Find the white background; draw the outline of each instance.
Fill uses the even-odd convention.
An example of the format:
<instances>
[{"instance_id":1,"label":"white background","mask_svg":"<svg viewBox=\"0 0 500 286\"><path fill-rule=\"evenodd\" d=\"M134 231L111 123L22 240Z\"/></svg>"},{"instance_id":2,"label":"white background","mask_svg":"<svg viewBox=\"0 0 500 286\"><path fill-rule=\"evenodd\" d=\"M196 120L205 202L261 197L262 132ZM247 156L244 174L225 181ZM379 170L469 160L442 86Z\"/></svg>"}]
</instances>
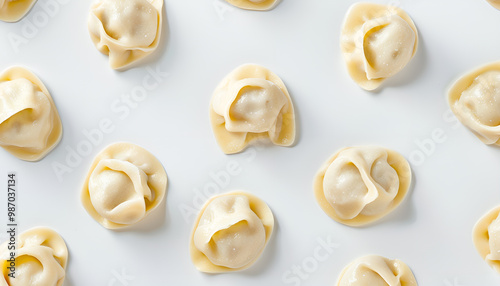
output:
<instances>
[{"instance_id":1,"label":"white background","mask_svg":"<svg viewBox=\"0 0 500 286\"><path fill-rule=\"evenodd\" d=\"M97 51L90 40L86 26L90 3L86 1L61 1L56 12L48 17L42 6L49 0L40 0L26 18L15 24L0 23L0 70L17 63L29 67L41 78L51 93L60 113L64 128L62 142L46 157L38 163L23 162L0 149L0 183L6 185L7 171L18 173L18 222L22 231L35 226L48 226L58 231L67 243L70 255L65 285L262 285L298 285L285 280L294 265L307 268L300 285L333 285L343 267L357 257L371 253L401 259L411 267L420 285L471 286L500 284L500 275L491 270L475 251L471 238L472 227L483 214L500 203L500 153L498 148L484 145L469 131L449 116L445 95L447 87L459 75L480 65L500 59L500 12L484 1L404 0L399 4L413 19L419 30L419 51L408 67L376 93L364 92L347 75L339 48L340 29L345 12L354 1L286 0L270 12L253 12L232 8L220 0L165 0L166 26L162 47L148 63L124 72L116 72L109 68L106 56ZM254 193L268 203L276 218L275 232L262 258L249 269L238 273L207 275L197 271L189 259L188 244L194 216L185 217L180 208L196 208L195 196L216 182L210 174L223 172L231 161L237 162L242 170L220 192L239 189ZM312 181L319 166L340 147L363 144L381 145L398 151L411 160L415 183L407 198L396 211L375 225L362 228L351 228L335 222L320 210L313 196ZM299 131L298 143L292 148L269 146L258 150L255 156L248 152L230 156L222 153L213 137L208 118L208 107L212 92L219 81L235 67L248 62L260 64L277 73L287 85L295 106ZM102 227L85 212L79 200L81 186L92 159L102 148L115 141L128 141L141 145L157 156L167 171L169 182L166 204L132 231L111 231ZM116 100L142 84L148 68L169 72L169 76L122 120L112 107ZM115 128L68 172L59 181L53 169L55 163L65 164L66 157L86 140L84 130L96 129L103 118L111 120ZM339 246L322 262L313 257L316 249L329 238ZM0 192L0 223L6 223L6 192ZM14 35L26 39L16 47L9 39ZM441 140L431 143L433 132L443 132ZM116 279L123 272L135 278L127 280ZM32 24L38 29L28 33L27 26ZM425 155L418 143L428 149ZM375 1L387 5L389 0Z\"/></svg>"}]
</instances>

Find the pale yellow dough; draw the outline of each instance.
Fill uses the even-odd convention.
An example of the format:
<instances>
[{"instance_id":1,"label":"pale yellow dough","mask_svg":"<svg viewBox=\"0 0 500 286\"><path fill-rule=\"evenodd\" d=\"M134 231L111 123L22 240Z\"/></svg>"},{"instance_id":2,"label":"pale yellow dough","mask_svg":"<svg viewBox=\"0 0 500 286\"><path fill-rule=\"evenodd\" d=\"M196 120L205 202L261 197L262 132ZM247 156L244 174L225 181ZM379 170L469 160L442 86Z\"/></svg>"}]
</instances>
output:
<instances>
[{"instance_id":1,"label":"pale yellow dough","mask_svg":"<svg viewBox=\"0 0 500 286\"><path fill-rule=\"evenodd\" d=\"M41 159L47 155L59 142L62 136L62 124L56 107L50 94L40 79L30 71L22 67L15 66L7 69L0 74L0 146L13 155L23 160L30 161L36 161Z\"/></svg>"},{"instance_id":2,"label":"pale yellow dough","mask_svg":"<svg viewBox=\"0 0 500 286\"><path fill-rule=\"evenodd\" d=\"M157 49L160 41L163 17L162 14L163 0L98 0L91 5L91 10L88 22L88 27L91 38L98 50L104 54L109 56L109 62L112 69L124 70L131 67L150 54Z\"/></svg>"},{"instance_id":3,"label":"pale yellow dough","mask_svg":"<svg viewBox=\"0 0 500 286\"><path fill-rule=\"evenodd\" d=\"M500 62L495 62L478 68L466 74L458 79L449 90L447 96L449 105L455 116L479 138L484 144L491 144L500 145Z\"/></svg>"},{"instance_id":4,"label":"pale yellow dough","mask_svg":"<svg viewBox=\"0 0 500 286\"><path fill-rule=\"evenodd\" d=\"M229 3L239 8L244 9L251 10L264 11L273 9L280 1L281 0L225 0Z\"/></svg>"},{"instance_id":5,"label":"pale yellow dough","mask_svg":"<svg viewBox=\"0 0 500 286\"><path fill-rule=\"evenodd\" d=\"M268 138L275 144L281 146L291 146L295 140L295 116L292 102L288 92L283 82L278 76L262 66L251 64L246 64L237 68L224 78L214 92L210 105L210 118L213 131L217 141L222 150L227 154L237 153L245 149L249 143L257 139Z\"/></svg>"},{"instance_id":6,"label":"pale yellow dough","mask_svg":"<svg viewBox=\"0 0 500 286\"><path fill-rule=\"evenodd\" d=\"M472 236L473 234L473 242L480 255L496 272L500 273L500 205L491 210L481 218L477 222L473 229Z\"/></svg>"},{"instance_id":7,"label":"pale yellow dough","mask_svg":"<svg viewBox=\"0 0 500 286\"><path fill-rule=\"evenodd\" d=\"M0 265L2 268L2 276L0 276L0 286L62 286L65 276L65 272L68 256L68 251L65 242L57 232L45 227L35 227L20 234L17 239L15 275L15 278L8 277L9 270L7 268L10 264L9 260L11 250L8 249L8 241L4 242L0 247Z\"/></svg>"},{"instance_id":8,"label":"pale yellow dough","mask_svg":"<svg viewBox=\"0 0 500 286\"><path fill-rule=\"evenodd\" d=\"M391 260L384 257L373 255L369 255L356 259L344 268L338 279L336 286L418 286L417 282L410 268L403 262L397 259Z\"/></svg>"},{"instance_id":9,"label":"pale yellow dough","mask_svg":"<svg viewBox=\"0 0 500 286\"><path fill-rule=\"evenodd\" d=\"M372 146L360 146L341 149L330 158L320 169L315 177L313 185L316 200L325 213L333 219L343 224L351 226L361 226L375 221L386 215L397 207L407 194L411 181L411 169L405 158L397 152L380 147Z\"/></svg>"},{"instance_id":10,"label":"pale yellow dough","mask_svg":"<svg viewBox=\"0 0 500 286\"><path fill-rule=\"evenodd\" d=\"M274 216L265 202L253 195L238 191L215 196L208 200L202 208L197 218L191 235L190 248L191 258L198 271L209 273L218 273L243 270L251 266L261 255L272 233L274 225Z\"/></svg>"},{"instance_id":11,"label":"pale yellow dough","mask_svg":"<svg viewBox=\"0 0 500 286\"><path fill-rule=\"evenodd\" d=\"M20 20L31 10L33 6L38 0L0 0L0 20L6 22L16 22Z\"/></svg>"},{"instance_id":12,"label":"pale yellow dough","mask_svg":"<svg viewBox=\"0 0 500 286\"><path fill-rule=\"evenodd\" d=\"M377 88L388 78L398 73L406 66L416 53L418 44L418 32L412 20L405 11L397 7L368 3L357 3L352 5L346 15L341 33L341 48L348 71L352 79L362 88L366 90L373 90Z\"/></svg>"},{"instance_id":13,"label":"pale yellow dough","mask_svg":"<svg viewBox=\"0 0 500 286\"><path fill-rule=\"evenodd\" d=\"M500 0L487 0L491 5L497 9L499 9L500 11Z\"/></svg>"},{"instance_id":14,"label":"pale yellow dough","mask_svg":"<svg viewBox=\"0 0 500 286\"><path fill-rule=\"evenodd\" d=\"M86 178L81 195L82 204L87 211L95 220L108 229L116 229L132 225L143 219L151 212L158 207L165 197L167 182L167 175L162 165L151 153L139 146L129 143L116 143L107 147L98 154L94 160Z\"/></svg>"}]
</instances>

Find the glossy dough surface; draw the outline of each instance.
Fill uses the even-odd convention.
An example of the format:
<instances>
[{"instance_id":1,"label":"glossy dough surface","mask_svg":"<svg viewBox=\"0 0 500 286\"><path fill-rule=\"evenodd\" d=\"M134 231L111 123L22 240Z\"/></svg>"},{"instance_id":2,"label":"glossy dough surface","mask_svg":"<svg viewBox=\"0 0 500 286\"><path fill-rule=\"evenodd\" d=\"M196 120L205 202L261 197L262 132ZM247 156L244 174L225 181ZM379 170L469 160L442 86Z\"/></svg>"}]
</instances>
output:
<instances>
[{"instance_id":1,"label":"glossy dough surface","mask_svg":"<svg viewBox=\"0 0 500 286\"><path fill-rule=\"evenodd\" d=\"M250 10L258 10L263 11L272 9L278 4L280 0L225 0L229 3L239 8Z\"/></svg>"},{"instance_id":2,"label":"glossy dough surface","mask_svg":"<svg viewBox=\"0 0 500 286\"><path fill-rule=\"evenodd\" d=\"M213 197L203 206L197 218L191 235L190 248L191 258L194 264L199 271L210 273L217 273L242 270L252 265L261 255L272 233L274 225L274 217L266 203L253 195L243 192L231 192Z\"/></svg>"},{"instance_id":3,"label":"glossy dough surface","mask_svg":"<svg viewBox=\"0 0 500 286\"><path fill-rule=\"evenodd\" d=\"M9 242L4 242L0 247L0 263L3 275L0 278L0 286L62 286L65 276L65 270L68 257L68 251L65 242L58 233L48 228L42 227L37 227L26 231L19 235L17 242L16 261L16 278L11 278L7 276L9 270L5 268L9 265L10 251L7 247Z\"/></svg>"},{"instance_id":4,"label":"glossy dough surface","mask_svg":"<svg viewBox=\"0 0 500 286\"><path fill-rule=\"evenodd\" d=\"M22 67L11 67L0 74L0 146L15 156L23 160L30 161L36 161L41 159L49 153L60 141L62 134L62 125L58 112L50 94L39 78L30 71Z\"/></svg>"},{"instance_id":5,"label":"glossy dough surface","mask_svg":"<svg viewBox=\"0 0 500 286\"><path fill-rule=\"evenodd\" d=\"M16 22L20 20L30 11L33 6L38 0L0 0L0 20L7 22Z\"/></svg>"},{"instance_id":6,"label":"glossy dough surface","mask_svg":"<svg viewBox=\"0 0 500 286\"><path fill-rule=\"evenodd\" d=\"M107 147L97 155L93 162L82 189L81 200L84 207L91 216L102 225L110 230L135 224L144 218L160 204L165 196L167 183L167 175L161 163L150 153L141 147L130 143L116 143Z\"/></svg>"},{"instance_id":7,"label":"glossy dough surface","mask_svg":"<svg viewBox=\"0 0 500 286\"><path fill-rule=\"evenodd\" d=\"M262 138L268 138L275 144L281 146L291 146L295 140L295 116L292 101L284 84L280 78L269 70L261 66L253 64L246 64L237 68L224 78L214 92L210 105L210 118L213 131L217 141L222 150L227 154L237 153L245 149L250 142Z\"/></svg>"},{"instance_id":8,"label":"glossy dough surface","mask_svg":"<svg viewBox=\"0 0 500 286\"><path fill-rule=\"evenodd\" d=\"M320 168L314 180L314 192L317 201L325 213L338 222L352 226L359 226L376 221L390 212L401 203L408 191L411 181L411 169L405 158L395 151L375 146L361 146L341 149Z\"/></svg>"},{"instance_id":9,"label":"glossy dough surface","mask_svg":"<svg viewBox=\"0 0 500 286\"><path fill-rule=\"evenodd\" d=\"M474 227L473 232L473 241L476 248L481 257L497 272L500 273L500 205L490 211L481 218L478 221Z\"/></svg>"},{"instance_id":10,"label":"glossy dough surface","mask_svg":"<svg viewBox=\"0 0 500 286\"><path fill-rule=\"evenodd\" d=\"M396 74L406 66L416 53L418 44L418 32L412 20L405 11L397 7L368 3L358 3L351 6L345 18L341 33L341 48L348 71L352 79L362 88L368 90L373 90L377 88L388 78Z\"/></svg>"},{"instance_id":11,"label":"glossy dough surface","mask_svg":"<svg viewBox=\"0 0 500 286\"><path fill-rule=\"evenodd\" d=\"M372 255L368 255L355 260L346 267L342 272L337 282L336 286L402 286L416 286L418 285L414 276L410 268L404 263L398 259L392 260L380 256Z\"/></svg>"},{"instance_id":12,"label":"glossy dough surface","mask_svg":"<svg viewBox=\"0 0 500 286\"><path fill-rule=\"evenodd\" d=\"M447 95L449 105L455 116L479 138L484 144L491 144L500 145L500 61L483 66L468 73L458 79L449 90Z\"/></svg>"},{"instance_id":13,"label":"glossy dough surface","mask_svg":"<svg viewBox=\"0 0 500 286\"><path fill-rule=\"evenodd\" d=\"M156 50L160 41L162 22L162 14L163 0L98 0L91 6L91 10L88 22L88 27L91 38L98 50L104 54L109 55L109 60L110 66L114 69L125 69L142 59Z\"/></svg>"}]
</instances>

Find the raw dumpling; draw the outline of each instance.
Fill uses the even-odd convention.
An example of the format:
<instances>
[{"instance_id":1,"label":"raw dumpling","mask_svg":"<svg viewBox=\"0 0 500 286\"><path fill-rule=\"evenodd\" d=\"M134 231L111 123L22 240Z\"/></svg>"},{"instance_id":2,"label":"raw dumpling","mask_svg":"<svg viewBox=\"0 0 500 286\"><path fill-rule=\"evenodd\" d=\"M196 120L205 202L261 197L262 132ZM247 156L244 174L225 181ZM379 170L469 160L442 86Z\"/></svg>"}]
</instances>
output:
<instances>
[{"instance_id":1,"label":"raw dumpling","mask_svg":"<svg viewBox=\"0 0 500 286\"><path fill-rule=\"evenodd\" d=\"M93 218L106 228L113 229L129 226L138 222L144 218L162 202L166 192L167 176L162 164L150 153L139 146L129 143L116 143L107 147L96 156L89 171L82 190L81 199L84 207Z\"/></svg>"},{"instance_id":2,"label":"raw dumpling","mask_svg":"<svg viewBox=\"0 0 500 286\"><path fill-rule=\"evenodd\" d=\"M411 169L405 158L396 152L388 149L372 146L360 146L341 149L321 167L314 180L314 192L317 200L323 211L333 219L341 223L352 226L359 226L376 221L396 208L407 194L411 180Z\"/></svg>"},{"instance_id":3,"label":"raw dumpling","mask_svg":"<svg viewBox=\"0 0 500 286\"><path fill-rule=\"evenodd\" d=\"M448 102L452 111L459 120L467 127L485 144L491 144L500 145L500 62L495 62L479 68L459 78L448 91Z\"/></svg>"},{"instance_id":4,"label":"raw dumpling","mask_svg":"<svg viewBox=\"0 0 500 286\"><path fill-rule=\"evenodd\" d=\"M225 0L229 3L239 8L250 10L257 10L264 11L273 9L279 2L281 0Z\"/></svg>"},{"instance_id":5,"label":"raw dumpling","mask_svg":"<svg viewBox=\"0 0 500 286\"><path fill-rule=\"evenodd\" d=\"M62 132L62 125L58 112L50 94L39 78L27 69L20 67L11 67L0 74L0 146L15 156L23 160L30 161L36 161L41 159L47 155L61 140Z\"/></svg>"},{"instance_id":6,"label":"raw dumpling","mask_svg":"<svg viewBox=\"0 0 500 286\"><path fill-rule=\"evenodd\" d=\"M474 227L473 232L473 241L476 248L480 255L496 272L500 273L500 205L490 211L481 218L479 220Z\"/></svg>"},{"instance_id":7,"label":"raw dumpling","mask_svg":"<svg viewBox=\"0 0 500 286\"><path fill-rule=\"evenodd\" d=\"M191 258L194 264L199 271L210 273L217 273L242 270L252 265L261 255L272 233L274 225L274 217L267 204L258 198L250 194L242 192L232 192L213 197L203 206L198 216L191 236L190 247Z\"/></svg>"},{"instance_id":8,"label":"raw dumpling","mask_svg":"<svg viewBox=\"0 0 500 286\"><path fill-rule=\"evenodd\" d=\"M16 22L20 20L30 11L33 6L38 0L0 0L0 20L7 22Z\"/></svg>"},{"instance_id":9,"label":"raw dumpling","mask_svg":"<svg viewBox=\"0 0 500 286\"><path fill-rule=\"evenodd\" d=\"M91 38L98 50L104 54L109 55L110 68L123 70L128 68L133 64L144 58L156 50L160 41L162 22L162 14L163 0L98 0L92 5L90 16L88 22L88 27Z\"/></svg>"},{"instance_id":10,"label":"raw dumpling","mask_svg":"<svg viewBox=\"0 0 500 286\"><path fill-rule=\"evenodd\" d=\"M392 260L380 256L372 255L368 255L357 259L344 268L337 282L336 286L416 286L418 285L414 276L410 268L404 263L398 259Z\"/></svg>"},{"instance_id":11,"label":"raw dumpling","mask_svg":"<svg viewBox=\"0 0 500 286\"><path fill-rule=\"evenodd\" d=\"M212 128L217 141L222 150L227 154L232 154L244 150L251 141L263 138L268 138L275 144L281 146L291 146L295 140L295 122L294 111L291 99L285 85L279 77L267 69L256 64L246 64L237 68L224 78L214 92L210 105L210 116Z\"/></svg>"},{"instance_id":12,"label":"raw dumpling","mask_svg":"<svg viewBox=\"0 0 500 286\"><path fill-rule=\"evenodd\" d=\"M368 3L357 3L352 6L347 13L341 33L341 48L350 77L361 87L366 90L373 90L377 88L388 78L396 74L406 66L416 53L418 44L418 32L412 20L405 11L397 7Z\"/></svg>"},{"instance_id":13,"label":"raw dumpling","mask_svg":"<svg viewBox=\"0 0 500 286\"><path fill-rule=\"evenodd\" d=\"M37 227L20 234L17 240L17 245L15 259L15 278L8 277L10 262L7 260L11 259L10 252L13 251L8 249L8 241L4 242L0 247L0 265L2 265L2 273L5 274L0 276L0 285L5 286L62 286L65 276L65 272L68 255L68 251L65 242L58 233L48 228L42 227Z\"/></svg>"}]
</instances>

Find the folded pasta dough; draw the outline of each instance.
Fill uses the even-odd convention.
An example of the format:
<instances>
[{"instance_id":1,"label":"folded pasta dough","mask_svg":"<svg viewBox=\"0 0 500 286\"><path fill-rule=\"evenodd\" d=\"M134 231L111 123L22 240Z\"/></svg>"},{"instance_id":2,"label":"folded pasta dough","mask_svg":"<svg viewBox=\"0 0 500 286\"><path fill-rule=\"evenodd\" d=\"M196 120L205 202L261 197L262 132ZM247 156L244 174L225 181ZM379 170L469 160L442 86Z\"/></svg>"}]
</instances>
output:
<instances>
[{"instance_id":1,"label":"folded pasta dough","mask_svg":"<svg viewBox=\"0 0 500 286\"><path fill-rule=\"evenodd\" d=\"M395 151L375 146L359 146L341 149L334 155L321 167L314 180L314 191L317 201L325 213L338 222L352 226L359 226L373 222L386 215L397 207L407 194L411 180L411 169L405 158Z\"/></svg>"},{"instance_id":2,"label":"folded pasta dough","mask_svg":"<svg viewBox=\"0 0 500 286\"><path fill-rule=\"evenodd\" d=\"M500 273L500 205L491 210L478 220L473 229L472 235L473 237L473 242L479 254L487 263L487 264L497 272Z\"/></svg>"},{"instance_id":3,"label":"folded pasta dough","mask_svg":"<svg viewBox=\"0 0 500 286\"><path fill-rule=\"evenodd\" d=\"M213 131L217 141L222 150L227 154L237 153L245 149L249 143L257 139L268 138L275 144L281 146L291 146L295 140L295 116L292 101L284 84L279 77L264 67L253 64L246 64L237 68L224 78L214 92L210 105L210 118Z\"/></svg>"},{"instance_id":4,"label":"folded pasta dough","mask_svg":"<svg viewBox=\"0 0 500 286\"><path fill-rule=\"evenodd\" d=\"M401 71L410 61L416 53L418 44L418 32L412 20L405 11L397 7L368 3L356 3L348 10L341 32L341 48L348 71L352 79L361 87L366 90L373 90L379 87L385 80Z\"/></svg>"},{"instance_id":5,"label":"folded pasta dough","mask_svg":"<svg viewBox=\"0 0 500 286\"><path fill-rule=\"evenodd\" d=\"M7 241L0 245L0 265L2 265L2 271L3 275L0 276L0 286L62 286L65 276L65 272L68 256L68 251L65 242L57 232L45 227L37 227L26 231L20 234L17 241L17 247L15 259L15 278L12 278L7 275L9 270L6 268L10 266L9 258L11 250L9 250Z\"/></svg>"},{"instance_id":6,"label":"folded pasta dough","mask_svg":"<svg viewBox=\"0 0 500 286\"><path fill-rule=\"evenodd\" d=\"M485 144L491 144L500 145L500 62L495 62L478 68L462 76L455 82L449 90L447 95L450 108L457 118Z\"/></svg>"},{"instance_id":7,"label":"folded pasta dough","mask_svg":"<svg viewBox=\"0 0 500 286\"><path fill-rule=\"evenodd\" d=\"M6 22L16 22L22 19L32 8L37 1L38 0L0 0L0 20Z\"/></svg>"},{"instance_id":8,"label":"folded pasta dough","mask_svg":"<svg viewBox=\"0 0 500 286\"><path fill-rule=\"evenodd\" d=\"M167 175L161 163L150 153L141 147L130 143L116 143L107 147L97 155L93 162L82 189L81 200L84 207L91 216L102 225L109 229L115 229L132 225L143 219L151 212L159 206L165 195L167 183Z\"/></svg>"},{"instance_id":9,"label":"folded pasta dough","mask_svg":"<svg viewBox=\"0 0 500 286\"><path fill-rule=\"evenodd\" d=\"M403 285L408 286L416 286L418 285L414 276L410 268L404 263L398 259L392 260L380 256L372 255L368 255L355 260L346 267L342 272L337 282L336 286L399 286Z\"/></svg>"},{"instance_id":10,"label":"folded pasta dough","mask_svg":"<svg viewBox=\"0 0 500 286\"><path fill-rule=\"evenodd\" d=\"M211 198L201 209L192 232L190 244L190 250L192 261L199 271L210 273L219 273L246 269L256 261L263 251L272 233L274 223L274 219L271 211L265 202L254 196L243 192L231 192Z\"/></svg>"},{"instance_id":11,"label":"folded pasta dough","mask_svg":"<svg viewBox=\"0 0 500 286\"><path fill-rule=\"evenodd\" d=\"M500 0L487 0L491 5L497 9L499 9L500 11Z\"/></svg>"},{"instance_id":12,"label":"folded pasta dough","mask_svg":"<svg viewBox=\"0 0 500 286\"><path fill-rule=\"evenodd\" d=\"M0 74L0 146L15 156L23 160L30 161L36 161L41 159L47 155L59 142L62 136L62 126L58 112L50 94L44 85L38 77L28 70L22 67L15 66L7 69Z\"/></svg>"},{"instance_id":13,"label":"folded pasta dough","mask_svg":"<svg viewBox=\"0 0 500 286\"><path fill-rule=\"evenodd\" d=\"M98 0L91 5L91 10L88 22L88 27L92 41L100 52L109 56L109 62L112 69L125 70L146 57L156 50L160 41L163 17L162 14L163 0Z\"/></svg>"},{"instance_id":14,"label":"folded pasta dough","mask_svg":"<svg viewBox=\"0 0 500 286\"><path fill-rule=\"evenodd\" d=\"M273 9L279 2L281 0L226 0L226 1L234 6L235 6L242 9L253 10L264 11Z\"/></svg>"}]
</instances>

